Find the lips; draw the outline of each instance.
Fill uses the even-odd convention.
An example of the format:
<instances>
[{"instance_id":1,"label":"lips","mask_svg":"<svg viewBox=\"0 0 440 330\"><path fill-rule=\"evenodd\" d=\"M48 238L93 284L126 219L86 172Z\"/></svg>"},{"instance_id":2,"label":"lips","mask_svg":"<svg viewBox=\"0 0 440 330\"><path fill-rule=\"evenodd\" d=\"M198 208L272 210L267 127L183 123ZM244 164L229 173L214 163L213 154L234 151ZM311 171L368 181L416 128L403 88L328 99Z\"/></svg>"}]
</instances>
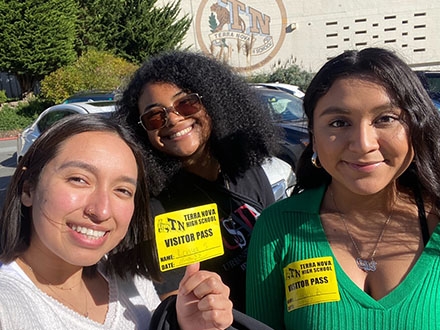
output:
<instances>
[{"instance_id":1,"label":"lips","mask_svg":"<svg viewBox=\"0 0 440 330\"><path fill-rule=\"evenodd\" d=\"M90 239L98 239L102 237L106 234L106 231L101 231L95 230L88 228L80 226L75 225L71 225L70 228L75 231L86 236Z\"/></svg>"},{"instance_id":2,"label":"lips","mask_svg":"<svg viewBox=\"0 0 440 330\"><path fill-rule=\"evenodd\" d=\"M348 166L357 170L366 171L372 171L378 167L382 164L383 164L383 161L379 161L377 162L361 163L345 162Z\"/></svg>"}]
</instances>

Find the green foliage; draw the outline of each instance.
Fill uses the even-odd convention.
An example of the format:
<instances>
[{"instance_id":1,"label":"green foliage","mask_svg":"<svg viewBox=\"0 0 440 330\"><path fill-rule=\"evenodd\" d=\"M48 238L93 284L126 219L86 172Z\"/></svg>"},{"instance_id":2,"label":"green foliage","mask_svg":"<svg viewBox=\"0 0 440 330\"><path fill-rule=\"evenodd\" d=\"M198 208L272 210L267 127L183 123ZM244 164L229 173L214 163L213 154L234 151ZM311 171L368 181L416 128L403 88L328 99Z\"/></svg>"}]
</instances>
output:
<instances>
[{"instance_id":1,"label":"green foliage","mask_svg":"<svg viewBox=\"0 0 440 330\"><path fill-rule=\"evenodd\" d=\"M74 63L68 66L61 68L47 76L41 83L41 93L46 99L55 103L59 103L69 96L80 91L93 90L115 90L121 87L131 76L138 67L121 58L116 57L106 52L93 50L89 50Z\"/></svg>"},{"instance_id":2,"label":"green foliage","mask_svg":"<svg viewBox=\"0 0 440 330\"><path fill-rule=\"evenodd\" d=\"M191 24L191 19L187 14L180 18L180 0L159 7L155 5L158 0L80 0L80 21L78 32L77 49L79 53L91 47L101 50L107 50L129 61L139 64L149 57L160 52L180 47Z\"/></svg>"},{"instance_id":3,"label":"green foliage","mask_svg":"<svg viewBox=\"0 0 440 330\"><path fill-rule=\"evenodd\" d=\"M190 15L180 15L180 0L168 4L156 5L158 0L0 0L0 71L11 73L17 77L24 97L31 92L36 84L52 72L58 78L69 76L68 86L62 86L64 82L53 82L52 91L57 90L63 91L60 95L49 97L59 100L80 89L96 89L102 86L115 85L100 81L103 75L90 74L88 84L84 83L84 74L70 65L81 55L92 49L110 52L128 61L139 64L149 57L162 51L180 48L191 23ZM93 70L97 67L102 71L114 72L115 68L92 65ZM64 68L63 74L54 72L60 68Z\"/></svg>"},{"instance_id":4,"label":"green foliage","mask_svg":"<svg viewBox=\"0 0 440 330\"><path fill-rule=\"evenodd\" d=\"M0 110L0 131L5 131L20 130L30 124L33 121L27 117L21 116L18 114L16 109L11 107L5 106Z\"/></svg>"},{"instance_id":5,"label":"green foliage","mask_svg":"<svg viewBox=\"0 0 440 330\"><path fill-rule=\"evenodd\" d=\"M313 78L314 74L305 70L301 69L297 64L286 64L280 67L279 67L270 73L264 73L256 74L247 79L252 83L273 82L286 83L289 84L299 86L301 90L305 91Z\"/></svg>"},{"instance_id":6,"label":"green foliage","mask_svg":"<svg viewBox=\"0 0 440 330\"><path fill-rule=\"evenodd\" d=\"M75 60L76 54L74 49L77 15L77 0L9 0L0 2L0 40L2 40L0 50L0 71L12 73L18 78L23 95L31 92L36 82L49 73Z\"/></svg>"},{"instance_id":7,"label":"green foliage","mask_svg":"<svg viewBox=\"0 0 440 330\"><path fill-rule=\"evenodd\" d=\"M21 102L17 107L13 107L8 105L4 105L0 111L0 131L8 131L21 130L32 123L43 110L52 105L46 101L37 98L33 98L28 102Z\"/></svg>"},{"instance_id":8,"label":"green foliage","mask_svg":"<svg viewBox=\"0 0 440 330\"><path fill-rule=\"evenodd\" d=\"M0 90L0 106L1 104L6 102L8 98L7 99L6 91L4 90Z\"/></svg>"}]
</instances>

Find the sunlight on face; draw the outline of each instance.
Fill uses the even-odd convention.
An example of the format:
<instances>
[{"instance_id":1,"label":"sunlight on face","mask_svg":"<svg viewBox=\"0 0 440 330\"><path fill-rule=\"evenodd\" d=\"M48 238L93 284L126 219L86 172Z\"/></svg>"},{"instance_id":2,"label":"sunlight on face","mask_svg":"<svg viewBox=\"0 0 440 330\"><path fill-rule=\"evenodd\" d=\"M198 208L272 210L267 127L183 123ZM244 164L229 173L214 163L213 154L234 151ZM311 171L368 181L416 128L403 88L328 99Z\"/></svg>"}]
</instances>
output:
<instances>
[{"instance_id":1,"label":"sunlight on face","mask_svg":"<svg viewBox=\"0 0 440 330\"><path fill-rule=\"evenodd\" d=\"M166 126L160 129L146 132L150 141L154 148L164 153L178 157L190 157L204 152L211 133L212 126L210 118L204 109L193 115L186 117L181 116L173 112L168 112L168 121ZM166 83L155 83L153 84L147 84L144 88L138 103L139 111L141 115L147 107L154 104L168 108L177 100L187 94L174 85Z\"/></svg>"},{"instance_id":2,"label":"sunlight on face","mask_svg":"<svg viewBox=\"0 0 440 330\"><path fill-rule=\"evenodd\" d=\"M85 266L95 264L106 253L116 246L126 234L134 209L134 197L137 181L137 166L135 158L130 148L118 135L107 132L85 132L69 138L61 145L58 153L42 170L38 184L35 188L22 194L22 204L32 207L33 230L30 249L38 249L57 261L63 260L69 264Z\"/></svg>"},{"instance_id":3,"label":"sunlight on face","mask_svg":"<svg viewBox=\"0 0 440 330\"><path fill-rule=\"evenodd\" d=\"M384 88L372 82L353 78L342 78L335 81L327 93L319 99L315 108L313 118L314 148L324 169L332 176L335 184L339 183L356 194L369 194L378 192L403 173L409 166L414 156L406 125L402 122L401 115L403 110L394 106Z\"/></svg>"}]
</instances>

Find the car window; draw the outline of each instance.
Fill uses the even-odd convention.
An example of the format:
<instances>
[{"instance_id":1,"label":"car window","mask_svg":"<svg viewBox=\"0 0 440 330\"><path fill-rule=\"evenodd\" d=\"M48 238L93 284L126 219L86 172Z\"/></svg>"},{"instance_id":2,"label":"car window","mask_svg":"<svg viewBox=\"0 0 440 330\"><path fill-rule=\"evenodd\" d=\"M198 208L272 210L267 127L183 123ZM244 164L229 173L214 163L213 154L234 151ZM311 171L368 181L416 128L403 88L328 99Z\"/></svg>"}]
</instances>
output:
<instances>
[{"instance_id":1,"label":"car window","mask_svg":"<svg viewBox=\"0 0 440 330\"><path fill-rule=\"evenodd\" d=\"M429 88L429 90L436 93L440 93L440 73L428 73L425 75Z\"/></svg>"},{"instance_id":2,"label":"car window","mask_svg":"<svg viewBox=\"0 0 440 330\"><path fill-rule=\"evenodd\" d=\"M60 111L55 111L49 112L43 117L41 119L37 124L38 128L41 133L43 132L57 121L65 117L69 116L73 114L76 114L76 112L63 110L64 111L58 110Z\"/></svg>"},{"instance_id":3,"label":"car window","mask_svg":"<svg viewBox=\"0 0 440 330\"><path fill-rule=\"evenodd\" d=\"M271 112L273 120L296 120L304 118L304 114L301 100L295 97L287 97L281 94L268 93L261 96L263 102L267 104Z\"/></svg>"}]
</instances>

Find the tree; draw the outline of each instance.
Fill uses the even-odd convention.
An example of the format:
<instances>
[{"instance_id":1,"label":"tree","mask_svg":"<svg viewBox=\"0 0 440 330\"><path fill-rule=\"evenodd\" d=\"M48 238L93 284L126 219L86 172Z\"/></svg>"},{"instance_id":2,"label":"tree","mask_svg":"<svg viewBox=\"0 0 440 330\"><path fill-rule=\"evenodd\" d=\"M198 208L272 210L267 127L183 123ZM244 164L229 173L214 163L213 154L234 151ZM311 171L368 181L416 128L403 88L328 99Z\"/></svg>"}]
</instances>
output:
<instances>
[{"instance_id":1,"label":"tree","mask_svg":"<svg viewBox=\"0 0 440 330\"><path fill-rule=\"evenodd\" d=\"M182 43L191 23L191 19L187 14L178 19L180 12L180 0L158 7L155 0L80 0L80 24L78 30L77 48L80 53L91 46L97 49L110 51L127 60L139 64L149 57L160 52L181 47Z\"/></svg>"},{"instance_id":2,"label":"tree","mask_svg":"<svg viewBox=\"0 0 440 330\"><path fill-rule=\"evenodd\" d=\"M0 71L11 73L17 77L23 94L25 95L32 91L36 83L49 73L61 67L74 61L76 57L74 46L78 7L75 0L0 0L0 38L1 42L0 53Z\"/></svg>"}]
</instances>

